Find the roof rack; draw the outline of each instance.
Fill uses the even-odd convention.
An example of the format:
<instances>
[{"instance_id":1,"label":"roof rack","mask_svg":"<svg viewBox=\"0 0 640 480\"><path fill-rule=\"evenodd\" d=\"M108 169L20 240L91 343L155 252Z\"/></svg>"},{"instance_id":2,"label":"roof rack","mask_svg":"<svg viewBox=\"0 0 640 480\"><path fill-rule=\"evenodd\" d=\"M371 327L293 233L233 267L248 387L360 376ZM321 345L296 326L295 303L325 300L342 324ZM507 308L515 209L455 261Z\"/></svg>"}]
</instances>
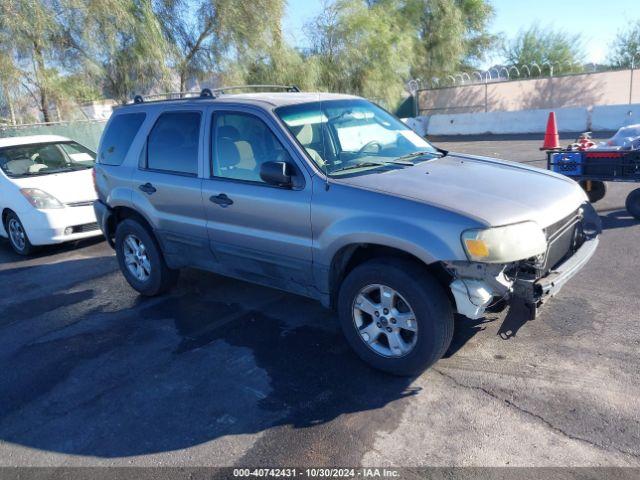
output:
<instances>
[{"instance_id":1,"label":"roof rack","mask_svg":"<svg viewBox=\"0 0 640 480\"><path fill-rule=\"evenodd\" d=\"M219 94L223 94L229 91L240 90L255 89L262 90L266 89L275 90L284 90L287 92L300 92L300 89L295 85L239 85L237 86L220 87L214 89L204 88L199 92L195 91L179 92L171 92L159 94L149 95L145 97L141 95L135 95L133 99L134 104L175 100L209 99L216 98Z\"/></svg>"},{"instance_id":2,"label":"roof rack","mask_svg":"<svg viewBox=\"0 0 640 480\"><path fill-rule=\"evenodd\" d=\"M220 87L213 90L214 92L219 93L224 93L228 91L234 90L257 89L285 90L287 92L300 92L300 88L295 85L285 85L255 84L257 85L252 85Z\"/></svg>"}]
</instances>

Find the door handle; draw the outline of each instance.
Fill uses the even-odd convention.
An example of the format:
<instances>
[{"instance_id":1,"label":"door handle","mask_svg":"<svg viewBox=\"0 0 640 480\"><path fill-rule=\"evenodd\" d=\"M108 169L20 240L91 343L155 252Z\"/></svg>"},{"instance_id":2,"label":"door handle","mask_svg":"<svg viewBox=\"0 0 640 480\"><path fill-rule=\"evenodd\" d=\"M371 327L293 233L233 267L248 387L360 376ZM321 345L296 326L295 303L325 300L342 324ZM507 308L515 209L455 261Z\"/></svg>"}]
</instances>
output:
<instances>
[{"instance_id":1,"label":"door handle","mask_svg":"<svg viewBox=\"0 0 640 480\"><path fill-rule=\"evenodd\" d=\"M151 183L147 182L146 184L140 185L139 184L139 188L141 191L150 195L156 192L157 191L156 189Z\"/></svg>"},{"instance_id":2,"label":"door handle","mask_svg":"<svg viewBox=\"0 0 640 480\"><path fill-rule=\"evenodd\" d=\"M234 203L226 194L222 193L221 194L213 196L210 197L210 201L219 205L223 207L226 207L233 204Z\"/></svg>"}]
</instances>

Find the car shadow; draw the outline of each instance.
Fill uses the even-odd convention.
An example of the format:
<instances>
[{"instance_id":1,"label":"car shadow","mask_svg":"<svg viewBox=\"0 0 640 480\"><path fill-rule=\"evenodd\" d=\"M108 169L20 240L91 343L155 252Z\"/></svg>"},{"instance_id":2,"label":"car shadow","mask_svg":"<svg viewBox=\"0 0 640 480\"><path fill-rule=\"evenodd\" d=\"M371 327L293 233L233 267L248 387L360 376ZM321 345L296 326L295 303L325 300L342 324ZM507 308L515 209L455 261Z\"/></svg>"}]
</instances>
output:
<instances>
[{"instance_id":1,"label":"car shadow","mask_svg":"<svg viewBox=\"0 0 640 480\"><path fill-rule=\"evenodd\" d=\"M500 313L487 313L487 316L476 320L470 319L457 314L456 316L453 338L450 346L443 358L449 358L456 354L459 350L477 334L485 330L487 325L498 321L500 317ZM529 321L530 317L530 313L526 306L521 302L515 301L511 301L506 308L506 313L498 330L497 335L504 340L508 340L516 336L521 327Z\"/></svg>"},{"instance_id":2,"label":"car shadow","mask_svg":"<svg viewBox=\"0 0 640 480\"><path fill-rule=\"evenodd\" d=\"M0 263L17 262L22 262L44 258L60 254L68 253L79 249L96 245L105 242L104 236L97 236L91 238L75 241L51 245L40 246L31 254L27 256L20 255L14 252L6 238L0 238Z\"/></svg>"},{"instance_id":3,"label":"car shadow","mask_svg":"<svg viewBox=\"0 0 640 480\"><path fill-rule=\"evenodd\" d=\"M266 433L282 425L295 430L328 423L342 415L378 410L395 401L394 415L382 415L373 431L396 428L407 402L400 401L417 393L411 378L398 378L374 371L357 358L344 340L333 314L310 300L202 272L187 270L173 294L150 299L137 296L125 285L112 256L76 259L29 268L22 276L19 267L0 273L13 279L18 289L24 284L42 283L42 290L30 290L32 297L10 303L11 322L0 325L0 341L4 346L0 354L0 440L47 451L109 458L148 454L187 448L232 435ZM82 273L100 272L99 281L89 279Z\"/></svg>"},{"instance_id":4,"label":"car shadow","mask_svg":"<svg viewBox=\"0 0 640 480\"><path fill-rule=\"evenodd\" d=\"M452 341L448 349L443 358L449 358L456 354L463 346L477 334L485 330L487 324L492 323L496 320L496 316L490 313L490 316L475 320L470 319L460 315L456 314L455 319L454 331Z\"/></svg>"},{"instance_id":5,"label":"car shadow","mask_svg":"<svg viewBox=\"0 0 640 480\"><path fill-rule=\"evenodd\" d=\"M619 228L625 228L631 226L640 224L640 221L636 219L625 209L621 209L612 211L604 215L600 212L600 218L602 222L602 226L603 230L609 230Z\"/></svg>"}]
</instances>

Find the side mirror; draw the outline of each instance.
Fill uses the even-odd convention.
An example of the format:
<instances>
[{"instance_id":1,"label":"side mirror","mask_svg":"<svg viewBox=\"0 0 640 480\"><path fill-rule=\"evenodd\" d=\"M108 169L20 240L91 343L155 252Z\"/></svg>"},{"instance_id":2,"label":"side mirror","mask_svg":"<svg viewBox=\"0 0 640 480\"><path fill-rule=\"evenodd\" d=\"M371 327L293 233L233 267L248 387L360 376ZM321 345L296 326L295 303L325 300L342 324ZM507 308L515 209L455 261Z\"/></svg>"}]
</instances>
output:
<instances>
[{"instance_id":1,"label":"side mirror","mask_svg":"<svg viewBox=\"0 0 640 480\"><path fill-rule=\"evenodd\" d=\"M280 161L273 161L261 164L260 171L260 178L265 182L271 185L274 185L282 187L292 187L292 179L293 169L290 164Z\"/></svg>"}]
</instances>

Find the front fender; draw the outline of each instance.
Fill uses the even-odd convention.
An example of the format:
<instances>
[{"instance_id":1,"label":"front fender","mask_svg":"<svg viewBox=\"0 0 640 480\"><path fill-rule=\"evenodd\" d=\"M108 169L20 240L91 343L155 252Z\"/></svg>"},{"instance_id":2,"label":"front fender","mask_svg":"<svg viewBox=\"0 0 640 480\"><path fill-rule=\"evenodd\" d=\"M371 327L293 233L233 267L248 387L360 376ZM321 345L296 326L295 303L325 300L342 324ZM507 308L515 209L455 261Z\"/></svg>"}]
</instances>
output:
<instances>
[{"instance_id":1,"label":"front fender","mask_svg":"<svg viewBox=\"0 0 640 480\"><path fill-rule=\"evenodd\" d=\"M373 244L397 249L408 253L418 258L427 265L440 260L466 259L459 240L453 243L440 237L434 232L408 222L397 219L382 218L371 216L346 218L336 222L324 230L315 243L317 255L315 259L320 265L329 266L337 252L349 245L362 244Z\"/></svg>"}]
</instances>

